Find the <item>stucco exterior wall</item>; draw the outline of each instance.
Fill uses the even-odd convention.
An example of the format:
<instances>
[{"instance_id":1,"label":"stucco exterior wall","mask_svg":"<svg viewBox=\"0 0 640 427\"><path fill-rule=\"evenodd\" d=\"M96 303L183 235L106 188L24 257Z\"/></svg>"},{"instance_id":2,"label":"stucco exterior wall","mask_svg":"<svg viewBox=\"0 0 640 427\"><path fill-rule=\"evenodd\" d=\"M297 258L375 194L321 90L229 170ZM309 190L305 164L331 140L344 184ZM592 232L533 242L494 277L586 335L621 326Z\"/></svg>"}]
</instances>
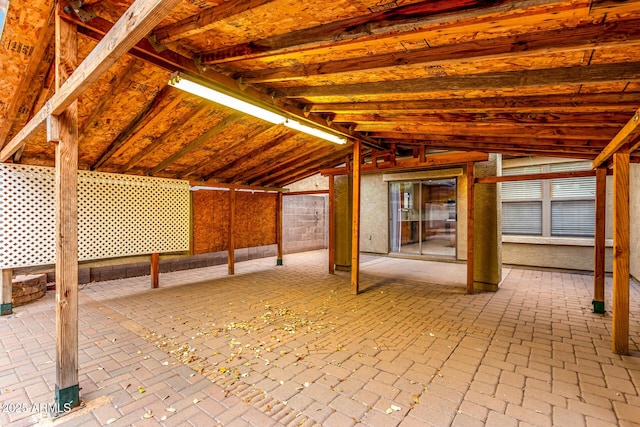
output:
<instances>
[{"instance_id":1,"label":"stucco exterior wall","mask_svg":"<svg viewBox=\"0 0 640 427\"><path fill-rule=\"evenodd\" d=\"M389 252L389 204L388 183L383 181L382 174L366 174L361 176L361 204L360 217L361 223L360 246L361 252L378 253L385 254Z\"/></svg>"},{"instance_id":2,"label":"stucco exterior wall","mask_svg":"<svg viewBox=\"0 0 640 427\"><path fill-rule=\"evenodd\" d=\"M630 164L630 207L629 211L630 217L630 273L636 280L640 280L640 164Z\"/></svg>"}]
</instances>

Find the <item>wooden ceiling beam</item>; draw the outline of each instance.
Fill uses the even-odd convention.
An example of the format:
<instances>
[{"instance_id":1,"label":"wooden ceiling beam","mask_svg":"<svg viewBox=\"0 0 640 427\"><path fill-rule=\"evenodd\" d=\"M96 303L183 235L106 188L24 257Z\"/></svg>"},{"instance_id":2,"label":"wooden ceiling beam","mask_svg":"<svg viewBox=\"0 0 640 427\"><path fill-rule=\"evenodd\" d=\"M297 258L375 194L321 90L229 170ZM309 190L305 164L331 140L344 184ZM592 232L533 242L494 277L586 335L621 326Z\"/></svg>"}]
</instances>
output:
<instances>
[{"instance_id":1,"label":"wooden ceiling beam","mask_svg":"<svg viewBox=\"0 0 640 427\"><path fill-rule=\"evenodd\" d=\"M517 175L480 177L475 179L475 183L489 183L512 182L517 182L534 180L553 179L560 179L577 178L592 177L596 176L596 170L582 170L580 171L566 171L558 172L538 173ZM608 175L613 175L612 171L608 171Z\"/></svg>"},{"instance_id":2,"label":"wooden ceiling beam","mask_svg":"<svg viewBox=\"0 0 640 427\"><path fill-rule=\"evenodd\" d=\"M356 123L355 130L365 132L392 132L443 135L455 135L471 137L480 135L502 137L513 137L528 136L532 138L596 140L610 140L616 133L616 126L576 126L554 127L530 125L512 124L470 123L465 124L459 123L414 123L382 122L378 123Z\"/></svg>"},{"instance_id":3,"label":"wooden ceiling beam","mask_svg":"<svg viewBox=\"0 0 640 427\"><path fill-rule=\"evenodd\" d=\"M424 146L429 149L461 150L470 151L478 151L487 152L508 154L516 152L521 153L545 153L547 156L553 153L592 159L597 155L598 150L594 148L570 147L564 148L560 148L556 146L549 146L539 145L535 146L511 144L495 144L483 142L469 143L444 143L439 141L435 142L425 141Z\"/></svg>"},{"instance_id":4,"label":"wooden ceiling beam","mask_svg":"<svg viewBox=\"0 0 640 427\"><path fill-rule=\"evenodd\" d=\"M209 141L215 136L225 131L230 126L241 120L244 115L238 112L234 112L194 139L153 168L148 171L147 175L152 176L163 170L183 157L197 149L204 144Z\"/></svg>"},{"instance_id":5,"label":"wooden ceiling beam","mask_svg":"<svg viewBox=\"0 0 640 427\"><path fill-rule=\"evenodd\" d=\"M227 163L219 167L209 171L200 179L203 181L207 181L212 179L224 171L228 171L233 170L244 163L249 159L257 156L264 152L276 147L294 136L297 132L289 130L284 134L267 142L267 143L257 146L246 154L229 163Z\"/></svg>"},{"instance_id":6,"label":"wooden ceiling beam","mask_svg":"<svg viewBox=\"0 0 640 427\"><path fill-rule=\"evenodd\" d=\"M396 81L385 81L349 84L305 87L280 88L280 92L285 96L290 98L339 97L365 95L373 95L380 96L402 94L424 93L446 91L475 90L479 89L488 90L565 85L572 85L640 81L640 62L588 65L577 67L554 68L531 70L436 77L425 79L411 79Z\"/></svg>"},{"instance_id":7,"label":"wooden ceiling beam","mask_svg":"<svg viewBox=\"0 0 640 427\"><path fill-rule=\"evenodd\" d=\"M118 135L92 165L89 170L98 170L118 152L141 136L145 129L150 128L163 119L161 112L166 107L171 110L184 100L185 94L169 86L165 86L154 97Z\"/></svg>"},{"instance_id":8,"label":"wooden ceiling beam","mask_svg":"<svg viewBox=\"0 0 640 427\"><path fill-rule=\"evenodd\" d=\"M640 107L627 123L615 136L611 141L594 160L592 163L592 168L596 168L600 166L604 163L622 148L633 140L636 135L640 134ZM638 145L635 145L631 148L637 148Z\"/></svg>"},{"instance_id":9,"label":"wooden ceiling beam","mask_svg":"<svg viewBox=\"0 0 640 427\"><path fill-rule=\"evenodd\" d=\"M539 138L522 136L508 137L481 135L473 135L469 136L452 134L450 135L443 135L391 132L376 132L371 135L388 143L393 142L404 145L422 145L425 141L436 143L474 143L478 142L483 143L508 144L531 146L535 147L540 146L557 148L560 147L589 147L599 151L606 146L606 140L571 139L555 138Z\"/></svg>"},{"instance_id":10,"label":"wooden ceiling beam","mask_svg":"<svg viewBox=\"0 0 640 427\"><path fill-rule=\"evenodd\" d=\"M4 162L40 130L50 115L60 115L70 105L124 54L155 27L181 0L136 0L114 25L109 32L98 44L46 104L34 116L27 124L0 152L0 162Z\"/></svg>"},{"instance_id":11,"label":"wooden ceiling beam","mask_svg":"<svg viewBox=\"0 0 640 427\"><path fill-rule=\"evenodd\" d=\"M640 103L640 92L624 93L609 93L535 96L495 97L421 100L400 101L362 102L334 103L320 103L312 104L307 108L311 113L362 114L382 112L389 113L397 112L408 113L519 113L528 113L611 112L634 111Z\"/></svg>"},{"instance_id":12,"label":"wooden ceiling beam","mask_svg":"<svg viewBox=\"0 0 640 427\"><path fill-rule=\"evenodd\" d=\"M134 58L130 58L123 71L120 72L115 76L113 81L109 84L108 88L94 107L91 113L87 119L85 119L78 131L80 140L82 139L86 130L101 113L102 115L104 106L109 102L115 99L114 95L124 84L130 81L126 78L134 69L138 61Z\"/></svg>"},{"instance_id":13,"label":"wooden ceiling beam","mask_svg":"<svg viewBox=\"0 0 640 427\"><path fill-rule=\"evenodd\" d=\"M192 110L187 114L169 126L160 136L152 138L152 142L139 151L123 166L119 168L119 173L125 173L131 169L146 157L175 137L177 131L182 127L190 120L196 119L207 111L211 105L209 101L203 100Z\"/></svg>"},{"instance_id":14,"label":"wooden ceiling beam","mask_svg":"<svg viewBox=\"0 0 640 427\"><path fill-rule=\"evenodd\" d=\"M155 30L152 34L158 44L165 44L206 32L212 29L221 21L228 20L234 16L241 14L269 3L275 0L244 0L246 1L224 2L216 6L208 8L197 14Z\"/></svg>"},{"instance_id":15,"label":"wooden ceiling beam","mask_svg":"<svg viewBox=\"0 0 640 427\"><path fill-rule=\"evenodd\" d=\"M251 58L258 58L292 52L298 52L330 46L336 47L342 45L388 37L390 33L395 35L407 32L424 31L428 28L440 24L460 25L469 20L477 23L483 20L497 20L500 15L524 8L545 7L547 13L567 8L567 4L559 1L547 0L519 0L513 1L495 0L488 7L486 1L476 0L456 0L436 1L429 0L396 7L321 25L276 36L208 51L201 54L201 63L206 64L217 64ZM531 13L527 19L533 18Z\"/></svg>"},{"instance_id":16,"label":"wooden ceiling beam","mask_svg":"<svg viewBox=\"0 0 640 427\"><path fill-rule=\"evenodd\" d=\"M290 114L295 117L303 118L320 126L329 128L341 135L348 138L361 140L365 145L373 148L382 149L375 140L354 132L350 129L339 125L328 123L326 119L317 113L310 114L285 98L275 97L273 93L267 94L251 86L241 86L237 80L212 70L198 67L192 58L188 58L168 49L158 52L147 39L141 39L131 49L129 54L149 63L171 72L184 71L197 75L237 93L275 107ZM78 27L81 33L97 41L101 41L106 33L112 28L112 24L104 19L96 18L86 22L68 16Z\"/></svg>"},{"instance_id":17,"label":"wooden ceiling beam","mask_svg":"<svg viewBox=\"0 0 640 427\"><path fill-rule=\"evenodd\" d=\"M294 168L298 165L305 159L312 159L328 155L335 151L334 147L323 144L314 148L302 147L298 150L288 153L286 160L278 160L271 158L260 165L260 166L243 173L239 173L239 179L245 182L258 183L270 175L290 168Z\"/></svg>"},{"instance_id":18,"label":"wooden ceiling beam","mask_svg":"<svg viewBox=\"0 0 640 427\"><path fill-rule=\"evenodd\" d=\"M265 178L262 182L269 183L269 185L285 185L289 183L294 182L299 179L298 177L302 175L306 176L317 173L323 168L329 165L333 165L343 162L344 158L352 152L352 147L349 148L339 149L328 155L311 158L303 162L301 162L295 167L284 170Z\"/></svg>"},{"instance_id":19,"label":"wooden ceiling beam","mask_svg":"<svg viewBox=\"0 0 640 427\"><path fill-rule=\"evenodd\" d=\"M279 82L304 79L319 75L326 76L364 71L381 72L385 70L392 70L398 67L421 65L438 66L457 64L463 62L486 60L503 60L544 54L607 48L617 46L637 46L640 42L640 20L585 23L573 28L564 28L520 34L513 36L472 41L405 51L399 51L376 55L369 55L323 63L299 65L242 72L237 75L248 83ZM389 38L398 38L397 34L390 34Z\"/></svg>"},{"instance_id":20,"label":"wooden ceiling beam","mask_svg":"<svg viewBox=\"0 0 640 427\"><path fill-rule=\"evenodd\" d=\"M419 122L424 124L453 123L484 123L499 124L503 123L514 124L527 124L543 126L569 126L578 127L595 123L602 123L613 126L618 123L622 125L628 120L629 114L624 112L616 113L604 113L600 112L592 113L533 112L519 113L502 112L454 113L397 113L382 111L365 114L361 113L338 113L331 119L337 123L373 123L382 122L405 123Z\"/></svg>"}]
</instances>

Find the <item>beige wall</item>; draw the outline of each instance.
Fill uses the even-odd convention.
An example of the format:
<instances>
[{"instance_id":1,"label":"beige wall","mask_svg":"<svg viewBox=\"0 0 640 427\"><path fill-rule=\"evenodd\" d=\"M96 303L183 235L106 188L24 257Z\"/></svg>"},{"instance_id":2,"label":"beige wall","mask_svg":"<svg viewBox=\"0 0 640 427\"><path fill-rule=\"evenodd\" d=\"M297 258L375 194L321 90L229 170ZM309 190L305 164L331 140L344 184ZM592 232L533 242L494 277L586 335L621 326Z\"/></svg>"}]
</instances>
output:
<instances>
[{"instance_id":1,"label":"beige wall","mask_svg":"<svg viewBox=\"0 0 640 427\"><path fill-rule=\"evenodd\" d=\"M382 174L365 174L361 176L361 219L360 248L361 252L380 253L385 254L389 252L389 228L388 183L382 180Z\"/></svg>"}]
</instances>

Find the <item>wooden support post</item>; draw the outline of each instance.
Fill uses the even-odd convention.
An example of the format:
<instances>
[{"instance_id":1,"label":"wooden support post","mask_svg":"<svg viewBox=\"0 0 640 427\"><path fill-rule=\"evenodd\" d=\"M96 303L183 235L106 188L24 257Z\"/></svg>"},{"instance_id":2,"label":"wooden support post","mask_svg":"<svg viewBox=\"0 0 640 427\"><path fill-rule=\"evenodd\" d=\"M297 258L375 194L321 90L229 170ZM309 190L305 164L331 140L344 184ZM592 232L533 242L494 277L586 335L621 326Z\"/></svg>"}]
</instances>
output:
<instances>
[{"instance_id":1,"label":"wooden support post","mask_svg":"<svg viewBox=\"0 0 640 427\"><path fill-rule=\"evenodd\" d=\"M235 227L234 222L235 224L235 189L231 188L229 191L229 217L228 240L228 275L234 275L235 251L234 231Z\"/></svg>"},{"instance_id":2,"label":"wooden support post","mask_svg":"<svg viewBox=\"0 0 640 427\"><path fill-rule=\"evenodd\" d=\"M475 184L475 164L472 162L468 162L467 165L467 294L474 294L474 220L475 198L474 188Z\"/></svg>"},{"instance_id":3,"label":"wooden support post","mask_svg":"<svg viewBox=\"0 0 640 427\"><path fill-rule=\"evenodd\" d=\"M328 228L328 254L329 274L334 274L335 270L335 251L336 241L335 230L336 226L335 209L335 177L332 175L328 177L329 181L328 220L329 223Z\"/></svg>"},{"instance_id":4,"label":"wooden support post","mask_svg":"<svg viewBox=\"0 0 640 427\"><path fill-rule=\"evenodd\" d=\"M612 303L613 309L612 318L612 351L618 354L629 354L629 283L630 279L629 262L630 243L629 238L630 231L629 226L629 164L630 158L628 150L624 152L616 152L613 156L613 186L614 192L613 205L613 231L614 235L613 256L613 298Z\"/></svg>"},{"instance_id":5,"label":"wooden support post","mask_svg":"<svg viewBox=\"0 0 640 427\"><path fill-rule=\"evenodd\" d=\"M353 184L352 197L352 246L351 269L351 293L357 295L359 292L359 262L360 218L361 165L361 142L355 139L353 147Z\"/></svg>"},{"instance_id":6,"label":"wooden support post","mask_svg":"<svg viewBox=\"0 0 640 427\"><path fill-rule=\"evenodd\" d=\"M12 314L12 269L2 269L0 280L2 281L0 288L0 315L8 315Z\"/></svg>"},{"instance_id":7,"label":"wooden support post","mask_svg":"<svg viewBox=\"0 0 640 427\"><path fill-rule=\"evenodd\" d=\"M53 142L57 141L55 153L55 200L56 222L56 259L55 270L56 292L56 372L55 399L57 412L63 412L79 405L78 354L78 229L77 225L78 213L77 188L78 164L78 133L77 100L74 100L58 117L52 116L49 121L51 130L47 133ZM56 73L56 85L57 91L77 65L77 27L60 18L61 4L57 4L55 21Z\"/></svg>"},{"instance_id":8,"label":"wooden support post","mask_svg":"<svg viewBox=\"0 0 640 427\"><path fill-rule=\"evenodd\" d=\"M282 237L283 203L283 196L282 192L277 192L276 217L276 230L277 252L277 260L276 265L280 266L283 265L283 246Z\"/></svg>"},{"instance_id":9,"label":"wooden support post","mask_svg":"<svg viewBox=\"0 0 640 427\"><path fill-rule=\"evenodd\" d=\"M594 266L594 282L593 313L605 314L605 243L606 221L606 185L607 167L600 167L596 169L595 219Z\"/></svg>"},{"instance_id":10,"label":"wooden support post","mask_svg":"<svg viewBox=\"0 0 640 427\"><path fill-rule=\"evenodd\" d=\"M159 253L151 253L150 269L151 283L151 288L159 288Z\"/></svg>"}]
</instances>

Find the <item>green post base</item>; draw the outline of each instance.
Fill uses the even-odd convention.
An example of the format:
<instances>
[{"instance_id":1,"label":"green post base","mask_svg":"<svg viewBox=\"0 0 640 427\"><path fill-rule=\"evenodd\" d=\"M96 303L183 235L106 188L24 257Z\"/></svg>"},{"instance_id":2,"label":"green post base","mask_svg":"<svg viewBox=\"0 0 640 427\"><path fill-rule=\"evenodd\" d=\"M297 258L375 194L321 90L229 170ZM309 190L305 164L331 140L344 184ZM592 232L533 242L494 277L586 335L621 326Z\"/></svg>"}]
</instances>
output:
<instances>
[{"instance_id":1,"label":"green post base","mask_svg":"<svg viewBox=\"0 0 640 427\"><path fill-rule=\"evenodd\" d=\"M282 266L283 264L283 260L281 259L277 259L277 261L276 265L278 266Z\"/></svg>"},{"instance_id":2,"label":"green post base","mask_svg":"<svg viewBox=\"0 0 640 427\"><path fill-rule=\"evenodd\" d=\"M603 301L598 301L594 300L592 301L593 307L593 312L599 314L604 314L605 312L605 305Z\"/></svg>"},{"instance_id":3,"label":"green post base","mask_svg":"<svg viewBox=\"0 0 640 427\"><path fill-rule=\"evenodd\" d=\"M71 386L60 390L56 384L55 391L55 411L57 412L51 415L57 416L69 412L80 404L79 393L79 385Z\"/></svg>"},{"instance_id":4,"label":"green post base","mask_svg":"<svg viewBox=\"0 0 640 427\"><path fill-rule=\"evenodd\" d=\"M8 315L12 314L12 303L4 303L0 305L0 315Z\"/></svg>"}]
</instances>

